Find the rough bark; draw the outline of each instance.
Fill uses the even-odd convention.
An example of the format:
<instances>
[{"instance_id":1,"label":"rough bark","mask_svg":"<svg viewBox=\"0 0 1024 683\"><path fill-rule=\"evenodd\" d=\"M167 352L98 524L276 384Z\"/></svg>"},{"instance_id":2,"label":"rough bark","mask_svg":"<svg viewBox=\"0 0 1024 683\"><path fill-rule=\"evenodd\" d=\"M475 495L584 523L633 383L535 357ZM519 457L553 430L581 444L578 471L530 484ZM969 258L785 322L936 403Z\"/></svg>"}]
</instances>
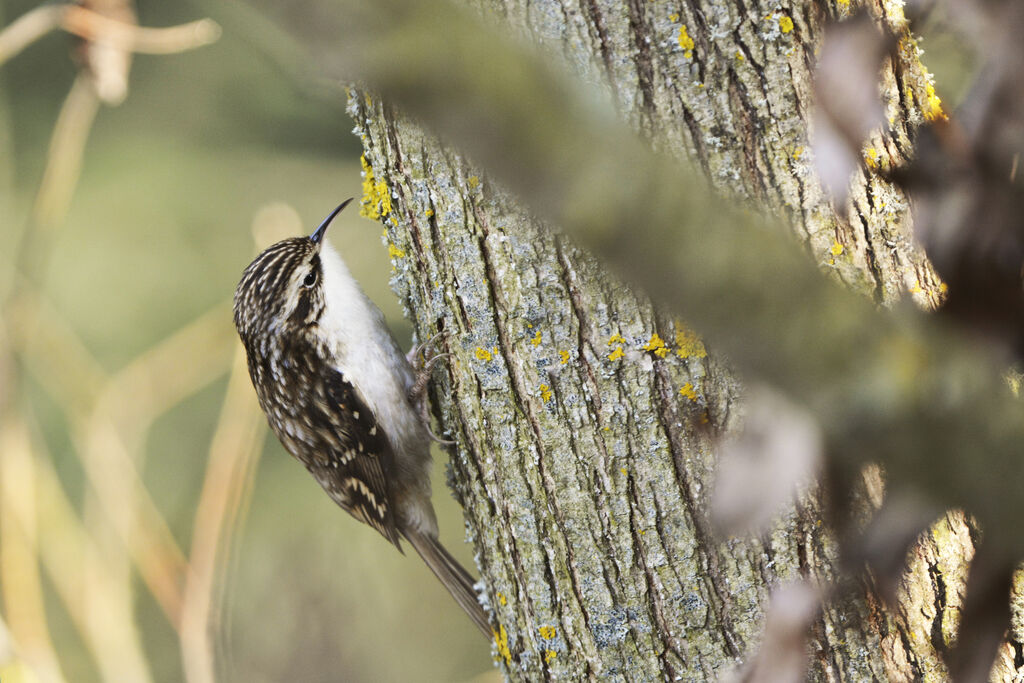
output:
<instances>
[{"instance_id":1,"label":"rough bark","mask_svg":"<svg viewBox=\"0 0 1024 683\"><path fill-rule=\"evenodd\" d=\"M740 662L759 640L768 594L778 583L803 576L827 582L836 576L836 550L813 495L762 538L721 540L709 529L706 500L715 462L713 436L735 425L738 383L682 323L659 314L641 293L631 291L550 227L538 225L484 174L382 103L354 92L349 103L365 147L367 215L383 218L395 269L393 283L423 340L442 330L449 358L433 389L444 427L455 441L451 484L466 510L467 527L494 612L498 659L512 678L595 677L628 680L712 680ZM849 12L849 4L691 1L685 3L493 0L481 8L526 36L561 52L585 80L609 91L627 119L659 148L701 165L716 186L788 216L811 259L882 304L908 293L927 306L939 301L941 285L913 243L907 201L874 171L901 163L911 152L911 128L938 107L897 2L870 2L871 12L901 36L899 55L884 71L889 129L872 140L845 213L835 213L815 180L808 140L811 71L825 18ZM955 635L972 539L962 514L949 513L913 549L895 610L886 611L868 584L829 604L813 630L813 678L817 680L945 679L942 655ZM1017 632L1000 663L1010 678L1021 652ZM868 496L877 504L880 485Z\"/></svg>"}]
</instances>

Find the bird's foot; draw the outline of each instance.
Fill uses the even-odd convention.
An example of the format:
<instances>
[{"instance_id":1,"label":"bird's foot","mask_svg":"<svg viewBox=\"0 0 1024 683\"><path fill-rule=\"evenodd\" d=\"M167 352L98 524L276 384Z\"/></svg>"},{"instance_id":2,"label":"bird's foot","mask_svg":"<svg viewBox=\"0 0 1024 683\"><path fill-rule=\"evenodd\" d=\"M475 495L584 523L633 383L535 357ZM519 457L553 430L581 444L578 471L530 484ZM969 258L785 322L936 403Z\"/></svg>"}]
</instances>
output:
<instances>
[{"instance_id":1,"label":"bird's foot","mask_svg":"<svg viewBox=\"0 0 1024 683\"><path fill-rule=\"evenodd\" d=\"M432 348L434 344L444 333L440 332L430 339L420 344L408 353L407 357L415 373L415 380L409 391L409 400L416 408L423 424L431 438L442 445L454 445L454 441L438 437L432 430L426 390L435 364L440 360L451 355L450 353L428 354L424 351ZM423 361L419 360L422 353Z\"/></svg>"}]
</instances>

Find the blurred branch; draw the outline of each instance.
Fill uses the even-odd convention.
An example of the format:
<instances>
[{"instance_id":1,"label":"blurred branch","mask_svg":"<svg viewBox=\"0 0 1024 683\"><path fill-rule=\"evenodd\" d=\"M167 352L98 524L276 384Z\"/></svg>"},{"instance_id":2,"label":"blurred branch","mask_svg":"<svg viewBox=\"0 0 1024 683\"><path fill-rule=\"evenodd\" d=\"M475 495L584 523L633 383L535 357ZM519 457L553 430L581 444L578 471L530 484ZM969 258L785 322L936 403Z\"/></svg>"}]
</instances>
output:
<instances>
[{"instance_id":1,"label":"blurred branch","mask_svg":"<svg viewBox=\"0 0 1024 683\"><path fill-rule=\"evenodd\" d=\"M38 517L40 554L48 575L84 642L95 659L104 680L148 681L150 677L138 635L131 603L131 582L121 582L119 576L107 570L111 557L103 552L96 537L85 525L67 496L41 440L37 437L33 440L37 501L36 513Z\"/></svg>"},{"instance_id":2,"label":"blurred branch","mask_svg":"<svg viewBox=\"0 0 1024 683\"><path fill-rule=\"evenodd\" d=\"M221 36L221 29L217 23L209 19L202 19L172 27L160 28L141 27L114 20L80 6L70 5L62 19L61 28L87 40L106 43L113 47L131 52L153 54L171 54L199 48L214 42Z\"/></svg>"},{"instance_id":3,"label":"blurred branch","mask_svg":"<svg viewBox=\"0 0 1024 683\"><path fill-rule=\"evenodd\" d=\"M71 421L72 438L76 454L82 463L90 484L89 492L95 496L109 523L114 529L136 565L143 580L172 625L178 627L181 607L181 581L187 570L187 563L168 526L140 476L134 459L122 436L105 413L98 411L88 417L80 417Z\"/></svg>"},{"instance_id":4,"label":"blurred branch","mask_svg":"<svg viewBox=\"0 0 1024 683\"><path fill-rule=\"evenodd\" d=\"M51 138L46 168L33 210L33 220L37 227L28 231L23 240L18 261L24 272L37 276L44 265L43 256L53 228L64 220L81 170L81 161L88 135L101 101L110 104L120 103L127 90L127 52L166 54L197 48L213 42L220 36L220 28L215 22L205 19L169 28L145 28L113 18L77 5L67 4L36 8L14 22L0 33L0 64L49 31L60 28L83 38L91 49L85 50L86 66L78 75L63 105ZM134 17L134 11L128 10L127 16Z\"/></svg>"},{"instance_id":5,"label":"blurred branch","mask_svg":"<svg viewBox=\"0 0 1024 683\"><path fill-rule=\"evenodd\" d=\"M222 307L208 313L109 378L63 320L32 287L42 279L57 227L64 221L81 169L83 151L100 102L117 103L127 88L127 52L172 53L206 44L217 38L220 28L208 19L169 29L143 29L76 5L38 7L0 33L0 64L51 29L62 28L86 40L85 63L65 101L52 134L46 168L36 199L32 226L25 233L12 265L12 286L2 294L7 315L0 357L0 414L8 447L8 421L18 420L17 389L24 386L12 358L14 352L33 370L64 412L78 456L90 481L81 518L68 500L52 466L32 454L27 436L22 449L5 447L0 469L0 523L3 527L0 567L5 610L20 654L44 680L62 681L58 660L50 644L37 565L39 556L105 680L148 681L150 676L135 616L132 562L171 623L178 628L186 562L164 519L141 479L132 451L141 449L148 427L166 410L220 376L228 361L232 336ZM117 17L135 19L129 2Z\"/></svg>"},{"instance_id":6,"label":"blurred branch","mask_svg":"<svg viewBox=\"0 0 1024 683\"><path fill-rule=\"evenodd\" d=\"M5 62L48 33L58 28L61 23L69 5L42 5L21 16L5 28L0 34L0 66Z\"/></svg>"},{"instance_id":7,"label":"blurred branch","mask_svg":"<svg viewBox=\"0 0 1024 683\"><path fill-rule=\"evenodd\" d=\"M53 30L61 29L87 40L106 43L113 47L131 52L155 54L171 54L201 47L216 41L221 33L220 27L212 20L203 19L172 27L162 28L146 28L115 20L83 7L70 4L40 6L19 17L0 33L0 65L19 53L29 45Z\"/></svg>"},{"instance_id":8,"label":"blurred branch","mask_svg":"<svg viewBox=\"0 0 1024 683\"><path fill-rule=\"evenodd\" d=\"M36 293L28 293L26 284L22 283L22 294L9 302L5 312L10 347L27 369L68 413L85 412L98 400L103 387L110 380L107 373L79 339L77 334L60 315L46 298Z\"/></svg>"},{"instance_id":9,"label":"blurred branch","mask_svg":"<svg viewBox=\"0 0 1024 683\"><path fill-rule=\"evenodd\" d=\"M18 306L11 318L20 334L13 342L27 365L66 414L79 455L89 480L137 566L143 579L172 624L179 627L182 596L179 586L187 573L185 557L139 475L138 466L131 453L141 447L145 433L159 415L218 378L227 365L233 341L222 306L211 310L139 357L114 376L106 378L71 329L67 328L40 297ZM95 368L83 376L82 368ZM83 396L82 386L92 386Z\"/></svg>"},{"instance_id":10,"label":"blurred branch","mask_svg":"<svg viewBox=\"0 0 1024 683\"><path fill-rule=\"evenodd\" d=\"M222 376L230 366L232 355L236 349L235 335L230 323L230 308L226 305L218 305L165 338L145 351L112 376L98 401L104 412L116 418L118 430L127 436L132 444L146 433L154 420L189 396L194 394Z\"/></svg>"},{"instance_id":11,"label":"blurred branch","mask_svg":"<svg viewBox=\"0 0 1024 683\"><path fill-rule=\"evenodd\" d=\"M328 17L319 11L317 31L302 40L336 76L364 81L392 103L452 141L532 206L659 300L678 311L717 346L744 373L770 381L810 407L826 432L829 450L841 466L854 470L870 458L881 461L893 486L919 488L936 504L970 509L1008 556L1020 554L1024 544L1012 521L1024 516L1024 501L1018 490L1024 471L1018 448L1024 439L1019 403L1006 391L1001 360L919 312L905 308L882 312L824 277L777 224L717 196L694 170L657 153L616 119L612 108L577 90L543 58L447 2L424 4L403 0L343 3Z\"/></svg>"},{"instance_id":12,"label":"blurred branch","mask_svg":"<svg viewBox=\"0 0 1024 683\"><path fill-rule=\"evenodd\" d=\"M46 249L40 245L48 238L54 226L62 222L66 214L80 173L82 156L91 126L99 107L99 101L88 77L80 74L75 80L62 108L52 134L46 166L33 211L34 219L41 231L31 231L26 237L26 249L36 257Z\"/></svg>"},{"instance_id":13,"label":"blurred branch","mask_svg":"<svg viewBox=\"0 0 1024 683\"><path fill-rule=\"evenodd\" d=\"M59 660L49 634L42 584L39 569L38 526L35 513L38 506L33 463L27 431L23 422L13 415L5 415L0 427L0 509L0 584L7 621L19 656L31 664L40 681L57 683L64 680Z\"/></svg>"},{"instance_id":14,"label":"blurred branch","mask_svg":"<svg viewBox=\"0 0 1024 683\"><path fill-rule=\"evenodd\" d=\"M190 567L184 591L181 627L182 655L186 680L195 683L211 683L215 680L214 657L210 637L212 628L216 622L214 589L230 550L236 519L261 450L265 428L265 418L254 401L244 355L239 350L235 357L220 417L211 443L207 468L193 526L193 541L189 559Z\"/></svg>"}]
</instances>

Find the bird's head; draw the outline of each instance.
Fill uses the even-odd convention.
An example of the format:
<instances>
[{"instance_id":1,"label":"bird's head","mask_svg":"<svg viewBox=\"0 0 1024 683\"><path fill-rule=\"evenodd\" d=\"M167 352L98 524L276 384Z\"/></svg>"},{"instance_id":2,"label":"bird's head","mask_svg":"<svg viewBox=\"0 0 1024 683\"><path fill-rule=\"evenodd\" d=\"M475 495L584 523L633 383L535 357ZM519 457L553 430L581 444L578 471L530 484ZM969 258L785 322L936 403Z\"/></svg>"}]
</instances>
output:
<instances>
[{"instance_id":1,"label":"bird's head","mask_svg":"<svg viewBox=\"0 0 1024 683\"><path fill-rule=\"evenodd\" d=\"M304 328L319 321L325 306L321 254L326 230L331 221L353 200L349 199L337 207L310 236L287 239L276 243L260 253L244 272L234 295L234 321L239 334L248 347L262 339Z\"/></svg>"}]
</instances>

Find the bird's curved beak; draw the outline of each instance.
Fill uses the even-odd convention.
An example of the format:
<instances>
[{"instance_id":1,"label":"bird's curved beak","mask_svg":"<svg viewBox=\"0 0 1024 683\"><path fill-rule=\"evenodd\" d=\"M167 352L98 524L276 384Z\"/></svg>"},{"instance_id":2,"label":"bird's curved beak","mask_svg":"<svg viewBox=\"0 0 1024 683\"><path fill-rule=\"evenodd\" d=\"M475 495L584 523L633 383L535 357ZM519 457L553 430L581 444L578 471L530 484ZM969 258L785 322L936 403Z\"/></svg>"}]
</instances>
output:
<instances>
[{"instance_id":1,"label":"bird's curved beak","mask_svg":"<svg viewBox=\"0 0 1024 683\"><path fill-rule=\"evenodd\" d=\"M335 217L351 202L353 198L349 198L343 202L336 208L331 213L308 238L313 244L319 244L322 240L327 228Z\"/></svg>"}]
</instances>

